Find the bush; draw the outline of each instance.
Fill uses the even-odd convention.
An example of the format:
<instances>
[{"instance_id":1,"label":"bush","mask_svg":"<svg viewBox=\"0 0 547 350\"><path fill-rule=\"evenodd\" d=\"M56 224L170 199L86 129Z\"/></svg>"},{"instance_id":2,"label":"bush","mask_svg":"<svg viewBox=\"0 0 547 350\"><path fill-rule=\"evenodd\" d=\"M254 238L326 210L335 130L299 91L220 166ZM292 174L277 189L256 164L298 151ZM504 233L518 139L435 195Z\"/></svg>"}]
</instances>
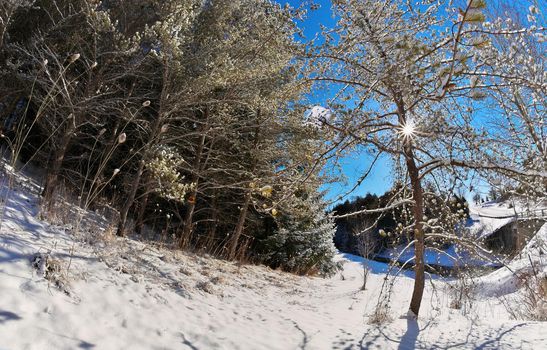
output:
<instances>
[{"instance_id":1,"label":"bush","mask_svg":"<svg viewBox=\"0 0 547 350\"><path fill-rule=\"evenodd\" d=\"M520 292L511 297L502 298L502 302L513 319L521 320L547 321L547 272L545 272L538 274L531 272L517 274Z\"/></svg>"},{"instance_id":2,"label":"bush","mask_svg":"<svg viewBox=\"0 0 547 350\"><path fill-rule=\"evenodd\" d=\"M70 287L62 264L59 260L52 258L50 254L46 253L37 253L32 256L31 261L31 265L38 273L42 277L54 285L57 289L70 296L71 294Z\"/></svg>"},{"instance_id":3,"label":"bush","mask_svg":"<svg viewBox=\"0 0 547 350\"><path fill-rule=\"evenodd\" d=\"M305 220L301 221L296 218L294 218L280 228L271 236L265 239L263 243L265 248L264 260L268 264L273 267L300 274L318 274L322 276L331 276L337 272L341 267L339 263L334 262L334 258L337 252L333 241L335 230L334 223L332 217L326 214L321 210L317 210L310 220Z\"/></svg>"}]
</instances>

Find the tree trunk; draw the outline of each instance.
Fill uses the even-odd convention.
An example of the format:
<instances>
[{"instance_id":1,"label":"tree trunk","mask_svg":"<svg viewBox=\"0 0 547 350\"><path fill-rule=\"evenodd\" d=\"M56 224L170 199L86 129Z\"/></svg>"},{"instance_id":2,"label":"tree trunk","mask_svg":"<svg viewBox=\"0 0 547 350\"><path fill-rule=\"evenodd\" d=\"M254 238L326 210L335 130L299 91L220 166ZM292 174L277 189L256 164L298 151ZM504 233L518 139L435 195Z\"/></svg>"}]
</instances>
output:
<instances>
[{"instance_id":1,"label":"tree trunk","mask_svg":"<svg viewBox=\"0 0 547 350\"><path fill-rule=\"evenodd\" d=\"M144 191L139 206L139 210L137 216L135 227L135 232L139 233L140 234L142 230L144 223L144 216L146 211L147 203L148 205L149 194L150 194L148 190L151 186L150 187L151 183L150 176L145 174L144 179L144 187L143 185Z\"/></svg>"},{"instance_id":2,"label":"tree trunk","mask_svg":"<svg viewBox=\"0 0 547 350\"><path fill-rule=\"evenodd\" d=\"M68 120L68 125L62 137L59 147L55 150L51 167L46 176L46 182L42 194L43 198L43 202L48 213L50 213L54 201L53 197L58 185L60 172L64 158L73 134L76 129L72 120Z\"/></svg>"},{"instance_id":3,"label":"tree trunk","mask_svg":"<svg viewBox=\"0 0 547 350\"><path fill-rule=\"evenodd\" d=\"M179 249L183 249L187 248L190 241L192 231L193 227L193 216L196 204L197 189L191 192L190 198L193 198L193 201L189 202L185 216L183 229L182 232L179 244Z\"/></svg>"},{"instance_id":4,"label":"tree trunk","mask_svg":"<svg viewBox=\"0 0 547 350\"><path fill-rule=\"evenodd\" d=\"M218 225L218 211L217 194L216 189L212 194L212 198L211 211L212 211L207 237L205 242L204 249L206 249L210 252L212 252L216 249L215 245L215 241L216 233Z\"/></svg>"},{"instance_id":5,"label":"tree trunk","mask_svg":"<svg viewBox=\"0 0 547 350\"><path fill-rule=\"evenodd\" d=\"M1 19L3 23L1 24L0 25L0 50L3 48L5 33L7 31L9 22L11 15L12 14L7 14L5 18Z\"/></svg>"},{"instance_id":6,"label":"tree trunk","mask_svg":"<svg viewBox=\"0 0 547 350\"><path fill-rule=\"evenodd\" d=\"M251 194L249 191L245 196L243 207L241 209L237 224L232 237L229 248L228 255L228 259L233 260L236 256L236 252L239 240L243 230L247 215L249 206L251 199Z\"/></svg>"},{"instance_id":7,"label":"tree trunk","mask_svg":"<svg viewBox=\"0 0 547 350\"><path fill-rule=\"evenodd\" d=\"M416 164L412 142L413 135L404 135L403 142L403 152L408 173L410 179L413 198L414 203L413 207L414 227L414 241L415 255L414 259L415 267L415 281L409 310L417 317L420 309L425 283L425 275L424 252L425 248L423 227L422 223L424 215L423 193L419 170ZM398 114L399 124L404 126L408 122L406 112L404 101L400 96L400 93L397 93L399 96L396 100Z\"/></svg>"},{"instance_id":8,"label":"tree trunk","mask_svg":"<svg viewBox=\"0 0 547 350\"><path fill-rule=\"evenodd\" d=\"M236 252L240 237L241 237L246 219L247 218L248 208L252 198L252 194L250 190L248 190L245 195L244 205L241 210L235 230L232 238L230 242L228 257L231 260L236 258ZM259 142L260 127L260 121L261 111L262 110L258 109L256 115L256 126L254 138L253 148L251 151L251 158L252 156L252 150L257 150ZM255 158L252 164L251 173L255 172L257 165L257 161Z\"/></svg>"},{"instance_id":9,"label":"tree trunk","mask_svg":"<svg viewBox=\"0 0 547 350\"><path fill-rule=\"evenodd\" d=\"M137 173L135 174L130 191L120 214L120 220L117 231L117 236L121 236L121 237L125 236L125 232L127 221L127 217L130 209L134 202L135 197L139 186L142 175L144 170L145 160L141 159Z\"/></svg>"},{"instance_id":10,"label":"tree trunk","mask_svg":"<svg viewBox=\"0 0 547 350\"><path fill-rule=\"evenodd\" d=\"M411 183L414 203L413 210L413 214L415 223L414 227L415 251L415 282L410 307L410 311L412 311L414 315L418 316L424 289L425 283L424 258L424 235L422 222L424 213L423 202L423 193L418 169L416 165L411 145L405 146L405 155L407 168Z\"/></svg>"},{"instance_id":11,"label":"tree trunk","mask_svg":"<svg viewBox=\"0 0 547 350\"><path fill-rule=\"evenodd\" d=\"M206 134L209 127L209 110L206 106L204 116L205 120L205 124L201 131L201 135L198 147L197 146L196 154L193 166L193 172L192 181L195 185L195 189L192 192L189 198L193 199L189 203L186 214L182 233L179 244L179 249L185 249L190 242L191 235L193 228L193 216L197 199L199 180L203 165L202 158L206 140Z\"/></svg>"},{"instance_id":12,"label":"tree trunk","mask_svg":"<svg viewBox=\"0 0 547 350\"><path fill-rule=\"evenodd\" d=\"M157 141L157 138L160 133L163 120L163 115L160 106L160 111L153 125L147 145L142 149L142 157L134 180L133 180L130 192L120 213L120 220L117 232L117 236L124 236L127 222L127 218L129 211L133 204L145 169L145 163L148 157L150 151Z\"/></svg>"},{"instance_id":13,"label":"tree trunk","mask_svg":"<svg viewBox=\"0 0 547 350\"><path fill-rule=\"evenodd\" d=\"M125 203L120 214L120 221L118 226L117 235L120 236L124 236L127 222L127 218L129 211L133 204L145 169L145 163L153 146L158 142L158 137L161 132L161 127L165 120L164 110L164 106L167 102L168 91L169 87L168 81L170 72L168 68L168 64L164 60L163 73L162 72L163 79L163 84L160 99L158 113L151 130L150 135L142 151L142 157L137 172L133 181L129 195L125 202ZM134 88L134 84L131 88L129 95L131 95Z\"/></svg>"}]
</instances>

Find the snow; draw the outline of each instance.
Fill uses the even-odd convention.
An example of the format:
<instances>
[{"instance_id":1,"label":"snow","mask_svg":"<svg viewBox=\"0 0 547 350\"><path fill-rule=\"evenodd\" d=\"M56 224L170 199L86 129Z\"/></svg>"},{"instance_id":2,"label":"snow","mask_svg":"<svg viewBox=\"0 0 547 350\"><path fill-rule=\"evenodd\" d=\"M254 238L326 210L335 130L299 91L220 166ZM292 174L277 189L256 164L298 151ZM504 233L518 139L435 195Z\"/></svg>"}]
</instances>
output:
<instances>
[{"instance_id":1,"label":"snow","mask_svg":"<svg viewBox=\"0 0 547 350\"><path fill-rule=\"evenodd\" d=\"M518 256L504 267L488 275L481 279L480 291L482 295L489 296L500 295L517 292L519 284L518 276L526 273L547 274L547 251L544 250L547 248L547 223L545 223L528 243ZM532 271L532 262L534 265L536 271Z\"/></svg>"},{"instance_id":2,"label":"snow","mask_svg":"<svg viewBox=\"0 0 547 350\"><path fill-rule=\"evenodd\" d=\"M305 112L305 117L306 125L312 128L319 128L323 126L324 122L329 121L332 117L332 112L328 109L321 106L314 106Z\"/></svg>"},{"instance_id":3,"label":"snow","mask_svg":"<svg viewBox=\"0 0 547 350\"><path fill-rule=\"evenodd\" d=\"M31 179L19 177L9 191L5 186L2 195L4 205L0 241L0 349L410 349L417 348L546 349L547 343L545 323L513 320L493 291L503 292L493 273L477 283L487 285L492 292L475 299L467 313L449 308L451 282L442 279L428 280L420 314L417 320L406 315L413 283L412 272L392 270L395 279L388 313L393 319L381 325L369 324L389 267L385 264L346 254L336 257L344 264L343 271L331 278L302 277L258 266L238 264L169 249L153 243L113 237L107 233L89 238L91 232L98 230L93 221L105 227L109 224L95 213L84 213L87 219L76 233L72 223L53 225L39 219L37 194L39 189ZM30 259L39 252L59 261L68 282L68 293L60 291L31 266ZM366 290L361 290L364 264L370 268Z\"/></svg>"},{"instance_id":4,"label":"snow","mask_svg":"<svg viewBox=\"0 0 547 350\"><path fill-rule=\"evenodd\" d=\"M443 250L434 249L427 246L424 253L424 260L427 265L438 266L451 268L464 265L469 266L477 266L492 267L499 266L496 259L492 256L477 257L476 254L471 253L462 247L456 244L452 244ZM393 248L383 250L382 252L377 255L378 257L391 260L395 259L402 263L409 262L413 262L414 254L414 246L412 245L408 248L404 245L400 245Z\"/></svg>"},{"instance_id":5,"label":"snow","mask_svg":"<svg viewBox=\"0 0 547 350\"><path fill-rule=\"evenodd\" d=\"M514 221L515 221L515 210L504 205L506 203L489 202L480 206L470 207L470 218L466 224L466 227L469 231L470 235L480 240L486 238L504 226Z\"/></svg>"},{"instance_id":6,"label":"snow","mask_svg":"<svg viewBox=\"0 0 547 350\"><path fill-rule=\"evenodd\" d=\"M472 236L477 238L480 240L486 238L504 226L516 220L516 215L520 213L525 213L529 211L547 210L546 203L540 202L534 205L526 205L517 200L513 203L510 201L504 201L498 202L494 201L485 203L479 206L470 207L470 218L467 223L466 226Z\"/></svg>"}]
</instances>

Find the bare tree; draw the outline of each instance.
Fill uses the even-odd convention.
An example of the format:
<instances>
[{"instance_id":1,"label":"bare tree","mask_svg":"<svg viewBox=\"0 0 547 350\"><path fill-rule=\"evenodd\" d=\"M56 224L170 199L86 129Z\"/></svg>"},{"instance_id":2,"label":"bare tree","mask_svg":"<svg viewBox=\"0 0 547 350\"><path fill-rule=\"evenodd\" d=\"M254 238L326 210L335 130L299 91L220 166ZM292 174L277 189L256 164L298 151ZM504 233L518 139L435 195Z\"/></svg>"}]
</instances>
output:
<instances>
[{"instance_id":1,"label":"bare tree","mask_svg":"<svg viewBox=\"0 0 547 350\"><path fill-rule=\"evenodd\" d=\"M513 174L528 173L522 169L516 169L477 155L476 149L482 146L487 138L473 125L474 107L484 96L484 90L493 87L470 78L481 69L478 51L485 46L480 27L485 20L485 1L469 1L459 8L448 1L426 1L423 6L415 6L407 1L360 1L348 0L335 2L335 11L339 18L338 25L324 32L325 43L309 55L312 69L309 78L318 83L329 83L338 89L332 105L350 101L350 105L337 120L324 122L331 128L352 139L358 144L373 150L373 155L384 153L393 157L396 169L401 169L399 179L410 191L404 191L399 201L382 210L389 210L410 205L410 222L403 228L410 232L415 250L414 262L416 275L410 306L411 313L418 316L425 282L424 265L425 231L442 227L440 220L431 220L425 217L424 182L440 183L437 179L447 179L446 184L464 183L467 177L466 169L482 169L486 171L506 171ZM446 232L454 231L451 221L444 223ZM534 176L542 176L540 172L535 172Z\"/></svg>"}]
</instances>

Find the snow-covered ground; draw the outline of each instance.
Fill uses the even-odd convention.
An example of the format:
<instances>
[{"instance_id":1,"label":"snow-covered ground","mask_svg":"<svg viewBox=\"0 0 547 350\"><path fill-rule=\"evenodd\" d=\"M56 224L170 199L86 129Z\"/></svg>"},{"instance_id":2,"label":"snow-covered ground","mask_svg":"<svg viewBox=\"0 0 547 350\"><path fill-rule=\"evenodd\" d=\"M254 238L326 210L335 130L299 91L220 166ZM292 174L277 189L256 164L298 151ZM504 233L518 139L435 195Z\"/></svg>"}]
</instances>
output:
<instances>
[{"instance_id":1,"label":"snow-covered ground","mask_svg":"<svg viewBox=\"0 0 547 350\"><path fill-rule=\"evenodd\" d=\"M467 306L457 310L448 307L454 299L451 289L456 283L437 279L428 281L418 322L401 316L407 310L413 283L411 271L400 272L394 283L389 312L393 320L380 325L369 324L369 317L374 311L388 268L386 264L369 261L352 255L338 255L344 263L344 271L331 278L301 277L258 266L242 265L202 256L165 249L155 244L128 239L117 239L108 234L95 232L100 228L85 225L75 234L72 225L51 225L38 219L36 185L27 179L18 178L17 184L1 194L5 200L0 237L0 349L346 349L422 349L443 348L492 349L547 349L547 323L513 320L498 297L499 291L517 296L516 288L504 289L504 285L513 282L506 268L475 282L477 287L483 286L488 292L475 291ZM30 260L37 252L46 253L58 261L64 281L61 291L31 266ZM364 263L371 269L366 290L361 291Z\"/></svg>"},{"instance_id":2,"label":"snow-covered ground","mask_svg":"<svg viewBox=\"0 0 547 350\"><path fill-rule=\"evenodd\" d=\"M485 252L481 252L482 256L478 256L478 254L471 253L464 248L456 244L452 244L443 250L426 247L424 254L424 259L425 263L431 266L436 266L448 268L455 268L463 266L488 267L497 267L501 266L499 260L492 255ZM413 264L415 254L413 245L409 246L405 245L398 245L398 246L384 250L375 257L393 261L396 260L400 263L408 263Z\"/></svg>"},{"instance_id":3,"label":"snow-covered ground","mask_svg":"<svg viewBox=\"0 0 547 350\"><path fill-rule=\"evenodd\" d=\"M492 202L484 203L479 206L474 206L470 207L470 216L465 224L466 234L467 239L473 238L479 241L486 238L508 224L515 221L517 213L530 212L535 212L543 210L547 211L544 203L539 203L530 207L518 202L503 201L501 202ZM470 266L498 267L501 266L501 258L497 257L493 254L489 254L485 251L471 253L459 244L451 244L448 248L441 250L426 247L424 258L427 265L451 268L464 264ZM412 263L414 255L414 247L403 244L389 249L385 249L380 253L376 255L379 258L391 260L396 260L402 263L408 262ZM479 252L482 256L477 256Z\"/></svg>"}]
</instances>

